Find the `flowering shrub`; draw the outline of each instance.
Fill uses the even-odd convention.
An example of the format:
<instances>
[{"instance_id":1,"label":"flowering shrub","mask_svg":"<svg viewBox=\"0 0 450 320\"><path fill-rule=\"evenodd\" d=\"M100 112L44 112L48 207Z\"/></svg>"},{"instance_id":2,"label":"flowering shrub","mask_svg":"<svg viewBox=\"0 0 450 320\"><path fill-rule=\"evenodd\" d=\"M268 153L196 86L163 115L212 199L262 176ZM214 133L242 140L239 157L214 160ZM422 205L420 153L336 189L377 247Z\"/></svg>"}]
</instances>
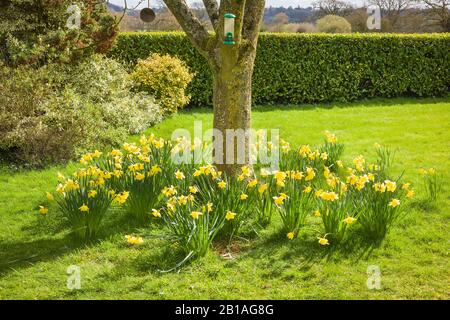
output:
<instances>
[{"instance_id":1,"label":"flowering shrub","mask_svg":"<svg viewBox=\"0 0 450 320\"><path fill-rule=\"evenodd\" d=\"M136 93L132 92L132 83L126 70L117 62L99 55L94 55L87 61L74 65L49 64L39 68L25 67L9 68L0 64L0 158L4 157L11 161L26 165L41 166L54 162L63 162L78 156L86 151L121 145L129 134L139 133L162 119L162 112L153 97L144 92Z\"/></svg>"},{"instance_id":2,"label":"flowering shrub","mask_svg":"<svg viewBox=\"0 0 450 320\"><path fill-rule=\"evenodd\" d=\"M190 96L185 93L187 87L192 80L194 75L190 73L184 62L177 58L166 55L153 54L145 60L139 60L131 77L137 84L139 88L154 95L164 112L169 113L177 112L177 110L182 108L190 102Z\"/></svg>"},{"instance_id":3,"label":"flowering shrub","mask_svg":"<svg viewBox=\"0 0 450 320\"><path fill-rule=\"evenodd\" d=\"M142 136L138 143L128 143L105 154L97 151L83 155L79 162L84 166L77 171L74 179L65 179L58 185L56 198L60 209L69 219L75 232L82 238L89 239L95 236L101 225L101 219L112 202L125 208L132 218L144 225L159 220L171 239L178 243L186 255L184 261L205 256L217 236L225 236L231 239L240 234L243 226L257 224L262 228L270 223L273 212L279 212L283 226L283 233L291 240L297 237L302 228L312 219L320 218L322 227L318 235L318 243L323 246L332 245L345 241L354 225L359 225L368 238L378 241L382 240L392 226L404 216L403 206L406 199L412 197L414 193L409 183L403 183L401 177L393 179L388 176L387 148L383 149L374 163L370 163L361 155L355 158L345 171L343 161L337 158L342 149L334 135L327 132L325 145L314 148L307 145L294 149L285 141L281 141L280 170L274 171L243 166L236 176L225 175L210 164L193 162L196 149L207 150L209 146L196 141L192 144L182 137L173 143L154 136ZM173 156L183 156L189 161L177 165ZM128 243L143 242L129 236ZM49 208L41 207L41 214L47 214ZM275 145L261 146L276 151ZM54 195L48 194L49 201ZM309 217L312 212L315 217Z\"/></svg>"}]
</instances>

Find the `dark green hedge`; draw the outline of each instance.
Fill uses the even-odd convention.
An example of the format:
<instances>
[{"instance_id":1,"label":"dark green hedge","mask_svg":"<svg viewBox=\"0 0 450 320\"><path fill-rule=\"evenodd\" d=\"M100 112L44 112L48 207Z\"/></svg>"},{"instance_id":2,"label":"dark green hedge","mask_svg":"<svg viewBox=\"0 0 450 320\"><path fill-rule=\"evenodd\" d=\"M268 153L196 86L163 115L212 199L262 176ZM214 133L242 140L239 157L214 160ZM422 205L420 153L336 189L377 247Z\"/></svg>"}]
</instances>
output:
<instances>
[{"instance_id":1,"label":"dark green hedge","mask_svg":"<svg viewBox=\"0 0 450 320\"><path fill-rule=\"evenodd\" d=\"M261 33L259 42L253 81L253 100L255 104L268 104L277 103L288 104L309 103L327 101L349 101L363 98L405 96L438 96L448 94L450 82L450 34L399 35L387 34L365 34L337 35L311 34L275 34ZM116 45L109 55L131 67L138 58L145 58L151 53L155 52L175 55L184 60L192 70L196 72L196 76L189 89L193 97L192 104L197 105L211 104L211 74L205 61L196 51L183 33L123 33L119 35Z\"/></svg>"}]
</instances>

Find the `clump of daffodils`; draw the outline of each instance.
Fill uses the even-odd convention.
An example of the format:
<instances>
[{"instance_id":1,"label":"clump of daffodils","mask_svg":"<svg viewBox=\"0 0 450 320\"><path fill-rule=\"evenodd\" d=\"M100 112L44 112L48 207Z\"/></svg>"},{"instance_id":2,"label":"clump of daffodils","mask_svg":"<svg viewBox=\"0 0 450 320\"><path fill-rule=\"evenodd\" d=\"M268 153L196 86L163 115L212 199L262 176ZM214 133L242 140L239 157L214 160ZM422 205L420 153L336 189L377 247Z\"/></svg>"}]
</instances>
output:
<instances>
[{"instance_id":1,"label":"clump of daffodils","mask_svg":"<svg viewBox=\"0 0 450 320\"><path fill-rule=\"evenodd\" d=\"M420 168L419 172L423 179L423 187L426 191L427 199L432 202L437 200L442 188L443 182L443 176L437 172L436 168L428 168L430 169Z\"/></svg>"},{"instance_id":2,"label":"clump of daffodils","mask_svg":"<svg viewBox=\"0 0 450 320\"><path fill-rule=\"evenodd\" d=\"M388 174L392 158L388 148L378 146L378 159L372 163L360 154L347 164L340 158L344 148L335 134L326 131L323 144L317 147L302 145L297 148L282 140L279 146L271 142L254 146L273 152L280 151L280 165L278 170L272 171L256 166L240 166L234 176L225 175L213 165L205 163L196 164L195 151L208 149L208 145L197 140L193 143L182 137L173 142L152 135L141 137L137 143L126 143L120 148L104 153L97 150L80 157L81 167L71 175L58 174L58 184L54 193L46 193L47 200L56 202L60 210L68 219L72 226L74 234L83 239L92 239L101 231L103 217L112 205L115 209L111 214L121 210L128 215L131 221L144 227L156 222L180 245L186 255L186 260L203 257L217 238L230 240L246 231L250 231L269 226L274 213L280 216L283 228L283 236L292 241L303 228L313 221L321 222L322 236L318 238L319 245L326 246L341 242L351 236L356 224L371 238L382 240L393 224L405 214L403 208L406 201L414 196L414 190L410 184ZM438 193L439 185L436 179L436 170L422 169L431 198ZM128 235L125 240L132 246L144 242L141 237ZM187 159L180 165L171 160L175 157ZM49 209L43 205L39 209L40 214L46 215Z\"/></svg>"}]
</instances>

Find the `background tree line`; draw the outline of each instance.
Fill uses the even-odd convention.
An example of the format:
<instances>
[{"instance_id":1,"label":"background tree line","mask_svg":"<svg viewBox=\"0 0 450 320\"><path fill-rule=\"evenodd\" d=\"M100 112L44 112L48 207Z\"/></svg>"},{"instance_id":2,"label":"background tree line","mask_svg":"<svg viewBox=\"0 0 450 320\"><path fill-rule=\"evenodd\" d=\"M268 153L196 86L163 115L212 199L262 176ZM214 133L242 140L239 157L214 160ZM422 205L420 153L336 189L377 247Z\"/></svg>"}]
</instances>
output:
<instances>
[{"instance_id":1,"label":"background tree line","mask_svg":"<svg viewBox=\"0 0 450 320\"><path fill-rule=\"evenodd\" d=\"M381 27L382 32L416 33L439 32L450 32L450 13L449 6L450 0L370 0L364 5L357 7L344 0L318 0L308 7L269 7L265 9L262 31L279 32L348 32L348 25L341 19L335 17L324 23L326 29L322 29L317 25L318 20L328 15L336 16L344 18L351 28L351 32L369 32L367 25L367 6L380 8L382 20ZM157 14L155 20L151 23L144 23L139 18L139 10L128 10L120 25L122 31L182 30L177 21L163 3L159 2L155 10ZM198 19L207 25L210 24L207 13L201 2L191 5ZM122 7L110 4L108 9L116 15L120 15L124 12Z\"/></svg>"}]
</instances>

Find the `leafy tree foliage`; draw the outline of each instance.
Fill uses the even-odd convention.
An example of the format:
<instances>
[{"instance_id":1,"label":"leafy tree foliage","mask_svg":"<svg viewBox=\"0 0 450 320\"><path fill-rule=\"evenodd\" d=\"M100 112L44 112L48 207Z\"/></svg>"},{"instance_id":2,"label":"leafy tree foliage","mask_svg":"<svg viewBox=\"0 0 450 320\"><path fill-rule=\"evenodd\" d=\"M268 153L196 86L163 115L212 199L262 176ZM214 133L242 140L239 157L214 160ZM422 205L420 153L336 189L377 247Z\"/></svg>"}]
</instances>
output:
<instances>
[{"instance_id":1,"label":"leafy tree foliage","mask_svg":"<svg viewBox=\"0 0 450 320\"><path fill-rule=\"evenodd\" d=\"M16 65L25 64L40 65L50 62L70 62L95 52L103 53L111 47L117 32L117 19L108 13L105 2L101 0L0 0L0 59L5 60L8 65ZM79 27L70 28L66 25L72 21L76 12L80 12ZM73 4L79 7L73 7L69 9Z\"/></svg>"}]
</instances>

